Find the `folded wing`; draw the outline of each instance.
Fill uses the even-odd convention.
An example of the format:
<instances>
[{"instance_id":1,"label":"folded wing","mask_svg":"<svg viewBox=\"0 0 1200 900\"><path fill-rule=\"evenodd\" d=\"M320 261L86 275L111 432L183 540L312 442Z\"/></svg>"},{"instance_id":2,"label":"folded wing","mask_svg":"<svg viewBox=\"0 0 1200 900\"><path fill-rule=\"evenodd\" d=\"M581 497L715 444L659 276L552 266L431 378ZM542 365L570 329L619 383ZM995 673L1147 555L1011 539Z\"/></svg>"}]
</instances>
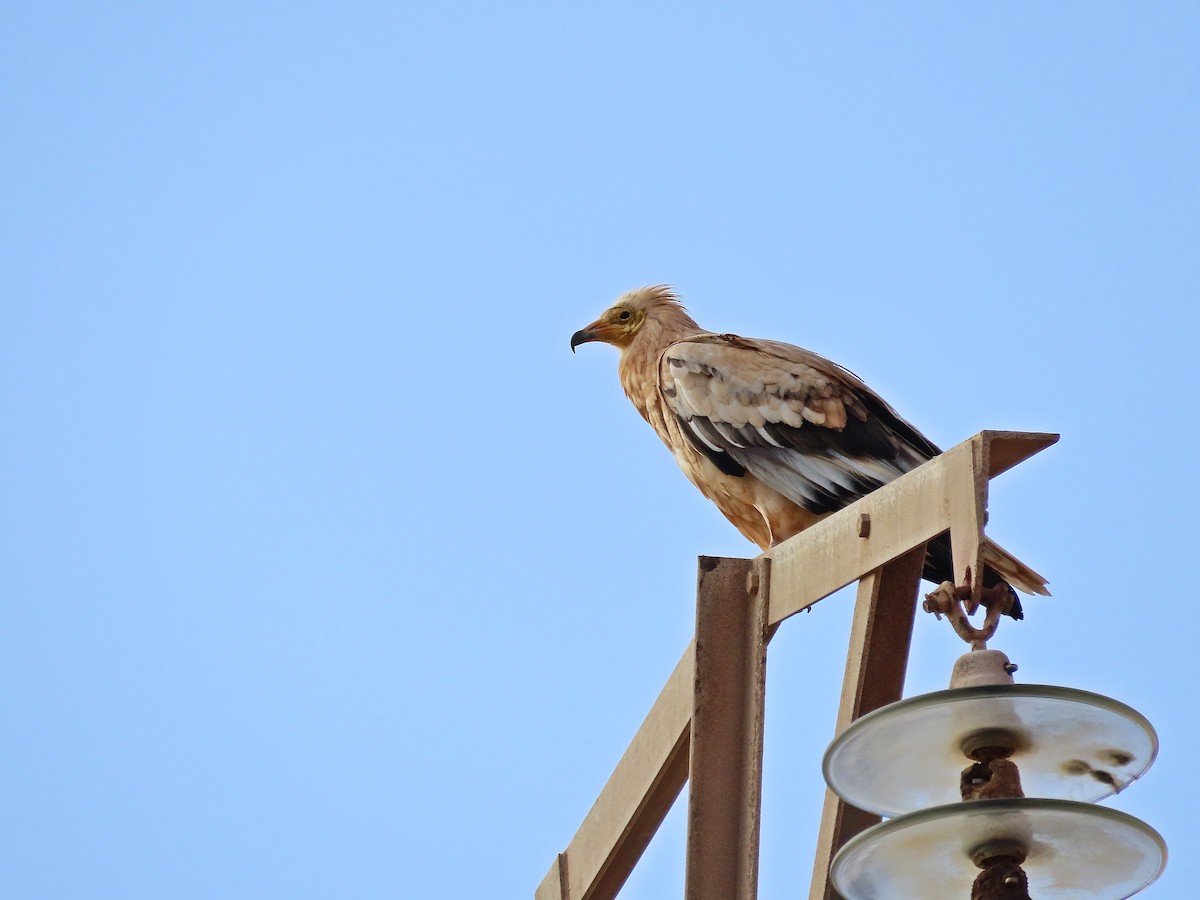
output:
<instances>
[{"instance_id":1,"label":"folded wing","mask_svg":"<svg viewBox=\"0 0 1200 900\"><path fill-rule=\"evenodd\" d=\"M809 351L786 344L729 335L702 334L670 344L659 359L659 386L668 409L677 417L685 437L726 475L749 473L811 513L835 511L938 454L939 450L851 372Z\"/></svg>"}]
</instances>

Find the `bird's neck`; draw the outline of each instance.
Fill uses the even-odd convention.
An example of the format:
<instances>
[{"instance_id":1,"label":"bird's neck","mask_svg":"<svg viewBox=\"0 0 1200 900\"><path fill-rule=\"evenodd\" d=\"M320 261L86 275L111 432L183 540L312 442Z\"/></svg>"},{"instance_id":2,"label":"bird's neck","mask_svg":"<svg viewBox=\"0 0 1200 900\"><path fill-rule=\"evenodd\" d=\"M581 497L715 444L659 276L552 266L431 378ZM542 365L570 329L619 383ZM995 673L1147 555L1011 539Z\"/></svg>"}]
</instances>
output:
<instances>
[{"instance_id":1,"label":"bird's neck","mask_svg":"<svg viewBox=\"0 0 1200 900\"><path fill-rule=\"evenodd\" d=\"M658 429L662 415L659 409L658 376L659 361L663 352L669 345L682 338L703 332L690 317L681 311L677 321L665 322L649 319L622 352L618 369L621 383L625 393L644 418Z\"/></svg>"}]
</instances>

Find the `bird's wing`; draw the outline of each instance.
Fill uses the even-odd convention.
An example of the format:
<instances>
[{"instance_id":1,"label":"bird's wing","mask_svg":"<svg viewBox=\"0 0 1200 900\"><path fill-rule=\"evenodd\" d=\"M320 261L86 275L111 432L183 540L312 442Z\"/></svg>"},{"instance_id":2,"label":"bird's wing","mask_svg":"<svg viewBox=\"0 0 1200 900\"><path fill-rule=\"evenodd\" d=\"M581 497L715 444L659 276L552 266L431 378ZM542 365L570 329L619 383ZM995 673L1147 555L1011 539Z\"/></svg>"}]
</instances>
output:
<instances>
[{"instance_id":1,"label":"bird's wing","mask_svg":"<svg viewBox=\"0 0 1200 900\"><path fill-rule=\"evenodd\" d=\"M750 474L812 513L835 511L941 452L851 372L809 351L783 343L748 339L732 335L702 334L669 344L659 359L659 385L666 407L678 418L683 434L726 475Z\"/></svg>"}]
</instances>

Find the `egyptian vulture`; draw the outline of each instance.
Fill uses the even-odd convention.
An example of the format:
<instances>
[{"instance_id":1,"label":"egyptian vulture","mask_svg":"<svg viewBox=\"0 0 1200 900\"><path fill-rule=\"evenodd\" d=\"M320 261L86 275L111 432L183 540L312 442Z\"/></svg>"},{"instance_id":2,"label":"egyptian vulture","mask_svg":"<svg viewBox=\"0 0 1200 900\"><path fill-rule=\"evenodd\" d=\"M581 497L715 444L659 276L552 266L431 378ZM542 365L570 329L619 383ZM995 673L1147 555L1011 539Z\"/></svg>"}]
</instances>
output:
<instances>
[{"instance_id":1,"label":"egyptian vulture","mask_svg":"<svg viewBox=\"0 0 1200 900\"><path fill-rule=\"evenodd\" d=\"M600 340L620 349L619 376L624 392L672 453L685 474L749 540L766 550L942 452L854 374L813 352L784 343L706 332L695 323L670 287L659 285L631 291L571 338L571 348ZM924 576L935 583L953 579L949 542L946 535L930 543ZM1004 583L994 572L984 572L987 586ZM1021 609L1014 592L1010 616L1021 618Z\"/></svg>"}]
</instances>

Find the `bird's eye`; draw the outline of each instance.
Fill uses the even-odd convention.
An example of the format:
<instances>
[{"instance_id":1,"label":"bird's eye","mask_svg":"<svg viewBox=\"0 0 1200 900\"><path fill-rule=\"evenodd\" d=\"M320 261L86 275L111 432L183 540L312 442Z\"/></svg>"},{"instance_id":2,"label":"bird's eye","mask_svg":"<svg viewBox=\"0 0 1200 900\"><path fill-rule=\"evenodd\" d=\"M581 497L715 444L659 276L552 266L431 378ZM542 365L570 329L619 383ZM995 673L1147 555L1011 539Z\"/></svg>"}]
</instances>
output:
<instances>
[{"instance_id":1,"label":"bird's eye","mask_svg":"<svg viewBox=\"0 0 1200 900\"><path fill-rule=\"evenodd\" d=\"M631 315L631 311L627 310L623 310L619 313L618 318L622 321L626 321L630 319Z\"/></svg>"}]
</instances>

